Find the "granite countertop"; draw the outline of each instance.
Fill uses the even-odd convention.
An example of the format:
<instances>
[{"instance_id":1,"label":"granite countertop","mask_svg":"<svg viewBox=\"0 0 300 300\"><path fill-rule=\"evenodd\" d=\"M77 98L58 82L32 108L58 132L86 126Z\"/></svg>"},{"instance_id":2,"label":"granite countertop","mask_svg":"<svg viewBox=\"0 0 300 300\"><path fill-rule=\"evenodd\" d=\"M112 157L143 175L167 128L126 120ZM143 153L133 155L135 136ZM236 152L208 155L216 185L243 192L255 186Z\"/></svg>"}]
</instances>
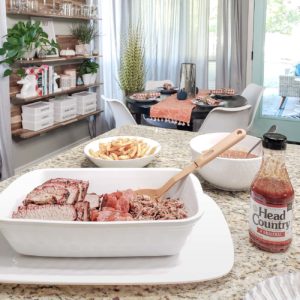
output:
<instances>
[{"instance_id":1,"label":"granite countertop","mask_svg":"<svg viewBox=\"0 0 300 300\"><path fill-rule=\"evenodd\" d=\"M276 275L300 270L300 209L298 201L300 197L300 180L299 176L300 164L300 146L289 144L287 148L287 158L286 162L295 192L294 218L293 229L293 242L287 252L278 254L273 254L261 251L250 244L248 238L248 214L249 196L248 192L227 192L216 189L203 182L203 190L214 199L221 209L229 225L234 243L235 255L235 261L231 272L222 278L205 282L187 284L165 285L123 286L61 286L6 284L0 284L0 299L116 299L213 299L242 299L247 291L263 280ZM161 156L148 167L177 167L181 168L189 163L191 159L189 142L197 133L141 126L127 126L108 132L102 136L125 135L134 135L152 138L160 142L162 146ZM71 149L31 168L23 171L23 173L37 168L72 167L95 167L82 154L85 143ZM21 173L0 183L0 191L1 191Z\"/></svg>"}]
</instances>

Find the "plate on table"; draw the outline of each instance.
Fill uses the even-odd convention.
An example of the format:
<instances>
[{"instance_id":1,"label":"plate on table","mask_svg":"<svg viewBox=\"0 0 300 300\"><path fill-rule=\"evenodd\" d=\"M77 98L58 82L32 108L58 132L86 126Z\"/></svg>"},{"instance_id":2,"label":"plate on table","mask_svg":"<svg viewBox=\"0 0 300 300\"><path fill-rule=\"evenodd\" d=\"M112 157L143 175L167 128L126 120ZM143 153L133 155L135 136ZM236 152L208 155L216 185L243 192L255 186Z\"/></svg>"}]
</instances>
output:
<instances>
[{"instance_id":1,"label":"plate on table","mask_svg":"<svg viewBox=\"0 0 300 300\"><path fill-rule=\"evenodd\" d=\"M234 262L234 247L228 225L218 206L209 196L204 195L202 204L205 210L201 219L197 222L179 254L170 256L146 257L116 258L54 258L26 256L17 254L8 244L0 233L0 283L32 284L91 285L130 285L153 284L168 284L197 282L210 280L221 277L230 272Z\"/></svg>"},{"instance_id":2,"label":"plate on table","mask_svg":"<svg viewBox=\"0 0 300 300\"><path fill-rule=\"evenodd\" d=\"M160 93L165 95L169 95L177 93L178 89L179 88L174 88L167 90L169 89L163 89L162 87L160 88L159 89Z\"/></svg>"},{"instance_id":3,"label":"plate on table","mask_svg":"<svg viewBox=\"0 0 300 300\"><path fill-rule=\"evenodd\" d=\"M224 105L224 102L220 101L218 101L214 104L208 104L202 101L195 99L191 101L193 102L192 103L198 106L203 107L211 108L214 107L219 107Z\"/></svg>"},{"instance_id":4,"label":"plate on table","mask_svg":"<svg viewBox=\"0 0 300 300\"><path fill-rule=\"evenodd\" d=\"M158 101L160 97L160 93L158 92L146 92L144 93L136 93L129 96L129 99L134 100L138 102L147 102Z\"/></svg>"},{"instance_id":5,"label":"plate on table","mask_svg":"<svg viewBox=\"0 0 300 300\"><path fill-rule=\"evenodd\" d=\"M246 294L245 300L263 300L267 299L278 300L283 300L288 299L293 300L300 299L300 272L290 273L272 277L265 280L256 285L255 287Z\"/></svg>"},{"instance_id":6,"label":"plate on table","mask_svg":"<svg viewBox=\"0 0 300 300\"><path fill-rule=\"evenodd\" d=\"M226 94L212 94L210 95L212 98L221 99L230 99L238 95L239 94L234 94L230 95Z\"/></svg>"}]
</instances>

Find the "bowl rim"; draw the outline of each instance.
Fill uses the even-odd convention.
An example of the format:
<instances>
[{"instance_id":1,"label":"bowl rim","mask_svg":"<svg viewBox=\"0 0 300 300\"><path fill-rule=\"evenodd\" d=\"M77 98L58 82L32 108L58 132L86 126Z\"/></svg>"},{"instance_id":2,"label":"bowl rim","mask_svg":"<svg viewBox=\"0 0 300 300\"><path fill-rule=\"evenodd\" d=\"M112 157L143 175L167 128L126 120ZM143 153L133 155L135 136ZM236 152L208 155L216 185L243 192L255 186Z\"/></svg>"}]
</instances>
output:
<instances>
[{"instance_id":1,"label":"bowl rim","mask_svg":"<svg viewBox=\"0 0 300 300\"><path fill-rule=\"evenodd\" d=\"M143 160L147 158L151 158L156 156L160 153L161 149L161 144L157 141L153 139L139 136L128 136L122 135L120 136L105 137L97 139L96 139L92 141L85 146L83 151L86 156L91 159L95 160L99 162L120 163L124 162L137 161ZM119 138L132 138L145 140L145 142L150 141L157 145L157 147L154 153L150 155L144 156L139 158L135 158L120 160L109 160L91 156L88 151L90 148L91 144L98 143L100 143L100 140L107 140L107 141L117 139Z\"/></svg>"},{"instance_id":2,"label":"bowl rim","mask_svg":"<svg viewBox=\"0 0 300 300\"><path fill-rule=\"evenodd\" d=\"M219 160L241 162L250 161L248 162L259 160L263 159L262 158L262 152L261 150L261 154L256 157L248 158L230 158L217 156L215 159L215 160ZM200 152L193 147L192 145L194 141L198 138L206 135L221 134L228 134L231 132L211 132L213 133L208 133L200 135L198 135L192 138L189 142L190 149L191 149L194 151L199 153L199 155L204 151L208 149L202 149L201 152ZM246 137L252 137L257 139L257 141L261 139L260 138L252 135L247 134Z\"/></svg>"}]
</instances>

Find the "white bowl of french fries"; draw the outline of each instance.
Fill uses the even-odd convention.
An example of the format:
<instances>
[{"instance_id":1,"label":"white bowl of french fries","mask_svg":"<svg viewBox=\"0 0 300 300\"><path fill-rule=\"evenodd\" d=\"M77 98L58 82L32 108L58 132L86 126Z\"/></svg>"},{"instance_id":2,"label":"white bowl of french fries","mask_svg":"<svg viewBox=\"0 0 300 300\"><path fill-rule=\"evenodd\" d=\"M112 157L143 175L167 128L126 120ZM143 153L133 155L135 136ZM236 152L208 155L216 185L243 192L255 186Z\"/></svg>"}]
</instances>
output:
<instances>
[{"instance_id":1,"label":"white bowl of french fries","mask_svg":"<svg viewBox=\"0 0 300 300\"><path fill-rule=\"evenodd\" d=\"M100 167L125 168L139 168L147 165L156 157L157 157L161 149L160 145L157 141L147 138L135 136L116 136L112 137L103 138L93 141L84 147L84 153L94 164Z\"/></svg>"}]
</instances>

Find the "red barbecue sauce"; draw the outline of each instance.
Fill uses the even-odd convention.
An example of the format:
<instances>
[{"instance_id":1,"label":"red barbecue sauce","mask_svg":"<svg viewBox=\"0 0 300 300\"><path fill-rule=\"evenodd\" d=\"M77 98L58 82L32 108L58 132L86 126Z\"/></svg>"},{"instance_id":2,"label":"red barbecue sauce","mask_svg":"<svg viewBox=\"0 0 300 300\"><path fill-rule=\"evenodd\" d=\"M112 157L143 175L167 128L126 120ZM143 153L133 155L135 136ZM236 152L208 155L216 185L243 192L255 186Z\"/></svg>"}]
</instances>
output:
<instances>
[{"instance_id":1,"label":"red barbecue sauce","mask_svg":"<svg viewBox=\"0 0 300 300\"><path fill-rule=\"evenodd\" d=\"M292 187L290 183L271 178L258 178L253 184L251 190L251 199L258 201L262 204L267 207L269 206L273 207L275 205L281 207L287 207L292 205L294 196L294 192ZM285 241L277 242L275 237L273 241L265 240L252 233L250 229L249 233L251 242L261 249L270 252L283 252L287 250L293 238L289 238Z\"/></svg>"},{"instance_id":2,"label":"red barbecue sauce","mask_svg":"<svg viewBox=\"0 0 300 300\"><path fill-rule=\"evenodd\" d=\"M272 139L270 143L267 141L264 146L264 152L262 165L257 175L252 184L250 194L250 210L249 225L250 223L249 234L250 240L256 247L269 252L283 252L287 250L292 240L292 211L294 196L294 191L292 186L285 166L284 159L285 145L280 149L271 148L276 146L280 148L277 144L273 145ZM276 136L275 140L280 137ZM286 140L284 138L284 144Z\"/></svg>"}]
</instances>

